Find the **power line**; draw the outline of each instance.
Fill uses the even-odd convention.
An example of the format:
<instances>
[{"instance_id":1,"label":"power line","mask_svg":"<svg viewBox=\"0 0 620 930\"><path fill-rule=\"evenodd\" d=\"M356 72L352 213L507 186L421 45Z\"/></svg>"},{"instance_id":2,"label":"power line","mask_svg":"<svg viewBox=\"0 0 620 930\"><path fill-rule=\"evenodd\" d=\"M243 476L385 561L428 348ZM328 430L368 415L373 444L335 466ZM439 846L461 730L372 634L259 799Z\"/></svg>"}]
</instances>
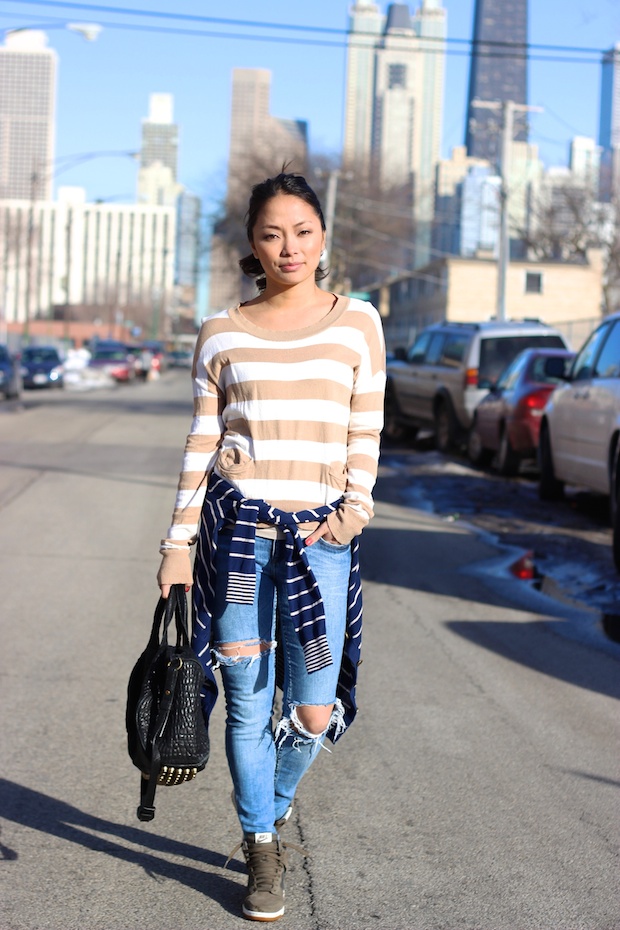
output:
<instances>
[{"instance_id":1,"label":"power line","mask_svg":"<svg viewBox=\"0 0 620 930\"><path fill-rule=\"evenodd\" d=\"M121 15L181 22L207 23L220 26L233 26L301 33L314 33L327 35L342 36L343 41L330 41L322 39L303 39L296 37L253 35L215 31L150 26L110 21L101 23L109 28L129 29L133 31L160 32L206 37L234 38L258 41L282 42L338 48L349 47L367 47L368 34L355 32L347 29L303 24L287 24L256 20L245 20L152 10L140 10L132 8L54 0L12 0L13 3L24 3L29 5L76 10L94 13L112 13ZM475 53L478 57L493 58L526 58L537 61L553 61L568 63L600 64L600 56L609 50L589 47L495 41L475 42L471 39L431 37L422 37L426 47L417 51L429 54L434 51L451 55L470 56ZM559 53L584 56L597 55L596 59L589 58L559 57ZM349 40L357 35L364 35L365 41L363 46ZM453 48L443 49L445 45L469 46L463 49ZM438 43L435 50L428 48L428 43ZM540 55L539 52L552 52L552 55Z\"/></svg>"}]
</instances>

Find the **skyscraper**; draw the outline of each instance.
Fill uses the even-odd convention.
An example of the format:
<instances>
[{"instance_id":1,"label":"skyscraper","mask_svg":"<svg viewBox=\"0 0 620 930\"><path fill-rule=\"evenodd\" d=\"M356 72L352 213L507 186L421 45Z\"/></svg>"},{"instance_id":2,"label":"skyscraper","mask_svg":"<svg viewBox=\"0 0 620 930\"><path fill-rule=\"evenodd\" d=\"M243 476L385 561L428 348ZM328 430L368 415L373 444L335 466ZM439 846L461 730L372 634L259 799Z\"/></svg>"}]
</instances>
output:
<instances>
[{"instance_id":1,"label":"skyscraper","mask_svg":"<svg viewBox=\"0 0 620 930\"><path fill-rule=\"evenodd\" d=\"M374 109L374 81L376 48L383 31L385 19L377 3L357 2L352 8L350 14L350 36L348 45L346 101L343 149L343 167L348 170L355 168L367 177L370 170L373 113Z\"/></svg>"},{"instance_id":2,"label":"skyscraper","mask_svg":"<svg viewBox=\"0 0 620 930\"><path fill-rule=\"evenodd\" d=\"M248 192L248 184L253 182L250 176L255 171L262 177L276 172L281 168L283 161L293 162L293 170L304 171L307 153L307 124L302 121L278 119L270 114L271 71L264 69L234 68L232 79L230 146L228 168L228 199L234 198L238 192L245 198Z\"/></svg>"},{"instance_id":3,"label":"skyscraper","mask_svg":"<svg viewBox=\"0 0 620 930\"><path fill-rule=\"evenodd\" d=\"M165 93L152 93L149 98L149 114L142 122L142 135L140 155L140 169L138 175L138 202L155 205L173 206L181 189L177 182L178 136L178 127L173 121L173 95Z\"/></svg>"},{"instance_id":4,"label":"skyscraper","mask_svg":"<svg viewBox=\"0 0 620 930\"><path fill-rule=\"evenodd\" d=\"M424 264L429 257L435 167L440 155L446 25L446 12L439 0L422 0L413 16L407 3L389 3L385 17L381 14L378 5L360 2L352 8L348 53L343 164L346 169L378 183L381 188L407 187L413 204L412 215L416 230L416 265Z\"/></svg>"},{"instance_id":5,"label":"skyscraper","mask_svg":"<svg viewBox=\"0 0 620 930\"><path fill-rule=\"evenodd\" d=\"M600 195L602 200L607 201L620 195L620 42L603 54L600 104L599 135L598 141L601 151Z\"/></svg>"},{"instance_id":6,"label":"skyscraper","mask_svg":"<svg viewBox=\"0 0 620 930\"><path fill-rule=\"evenodd\" d=\"M0 48L0 199L50 200L52 185L51 165L54 153L54 123L57 57L54 51L46 47L47 37L44 32L25 30L7 34L5 47Z\"/></svg>"},{"instance_id":7,"label":"skyscraper","mask_svg":"<svg viewBox=\"0 0 620 930\"><path fill-rule=\"evenodd\" d=\"M251 185L279 172L284 164L289 164L291 171L305 172L307 157L307 125L305 121L276 118L270 114L271 71L263 69L234 68L232 78L231 124L225 217L214 226L210 252L209 306L211 310L221 309L239 300L253 295L254 285L242 275L238 267L241 249L248 248L242 224Z\"/></svg>"},{"instance_id":8,"label":"skyscraper","mask_svg":"<svg viewBox=\"0 0 620 930\"><path fill-rule=\"evenodd\" d=\"M527 105L527 0L475 0L473 47L470 69L466 133L467 154L477 158L485 158L494 164L500 156L500 120L498 112L472 105L475 99L486 101L510 101ZM517 116L515 120L515 140L528 141L527 124L524 116Z\"/></svg>"}]
</instances>

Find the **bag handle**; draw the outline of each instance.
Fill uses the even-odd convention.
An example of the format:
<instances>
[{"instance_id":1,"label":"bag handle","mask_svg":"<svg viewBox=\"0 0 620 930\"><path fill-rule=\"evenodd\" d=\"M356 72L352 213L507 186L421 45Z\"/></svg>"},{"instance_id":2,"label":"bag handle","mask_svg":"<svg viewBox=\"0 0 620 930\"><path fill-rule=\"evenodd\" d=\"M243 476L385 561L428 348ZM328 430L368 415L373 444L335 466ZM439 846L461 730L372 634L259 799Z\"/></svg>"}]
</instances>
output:
<instances>
[{"instance_id":1,"label":"bag handle","mask_svg":"<svg viewBox=\"0 0 620 930\"><path fill-rule=\"evenodd\" d=\"M155 649L160 645L168 645L168 630L174 617L177 637L176 642L177 647L182 646L189 646L189 639L187 602L184 584L173 584L167 599L160 597L155 609L153 623L148 646Z\"/></svg>"}]
</instances>

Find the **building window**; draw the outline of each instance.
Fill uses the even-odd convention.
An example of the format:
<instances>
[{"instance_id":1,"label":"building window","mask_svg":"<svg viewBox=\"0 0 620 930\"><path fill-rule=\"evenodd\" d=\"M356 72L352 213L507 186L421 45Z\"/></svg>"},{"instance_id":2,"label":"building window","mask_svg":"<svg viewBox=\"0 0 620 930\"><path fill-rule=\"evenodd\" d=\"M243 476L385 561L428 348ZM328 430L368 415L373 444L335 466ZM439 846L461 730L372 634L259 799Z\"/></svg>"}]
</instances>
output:
<instances>
[{"instance_id":1,"label":"building window","mask_svg":"<svg viewBox=\"0 0 620 930\"><path fill-rule=\"evenodd\" d=\"M526 272L525 283L525 293L538 294L543 294L543 277L541 272Z\"/></svg>"},{"instance_id":2,"label":"building window","mask_svg":"<svg viewBox=\"0 0 620 930\"><path fill-rule=\"evenodd\" d=\"M388 79L389 89L396 88L394 87L406 88L406 64L389 64Z\"/></svg>"}]
</instances>

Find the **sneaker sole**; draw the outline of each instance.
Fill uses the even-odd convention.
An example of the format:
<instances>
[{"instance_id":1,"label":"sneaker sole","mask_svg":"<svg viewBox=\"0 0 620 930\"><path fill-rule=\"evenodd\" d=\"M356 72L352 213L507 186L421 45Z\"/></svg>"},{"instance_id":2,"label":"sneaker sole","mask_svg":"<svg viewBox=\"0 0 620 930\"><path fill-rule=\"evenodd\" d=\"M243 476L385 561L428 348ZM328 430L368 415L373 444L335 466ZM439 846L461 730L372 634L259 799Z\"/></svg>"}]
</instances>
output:
<instances>
[{"instance_id":1,"label":"sneaker sole","mask_svg":"<svg viewBox=\"0 0 620 930\"><path fill-rule=\"evenodd\" d=\"M249 910L244 906L242 906L242 911L243 915L246 919L264 922L274 921L280 918L284 915L285 909L284 904L279 911L267 914L266 912L258 912Z\"/></svg>"}]
</instances>

